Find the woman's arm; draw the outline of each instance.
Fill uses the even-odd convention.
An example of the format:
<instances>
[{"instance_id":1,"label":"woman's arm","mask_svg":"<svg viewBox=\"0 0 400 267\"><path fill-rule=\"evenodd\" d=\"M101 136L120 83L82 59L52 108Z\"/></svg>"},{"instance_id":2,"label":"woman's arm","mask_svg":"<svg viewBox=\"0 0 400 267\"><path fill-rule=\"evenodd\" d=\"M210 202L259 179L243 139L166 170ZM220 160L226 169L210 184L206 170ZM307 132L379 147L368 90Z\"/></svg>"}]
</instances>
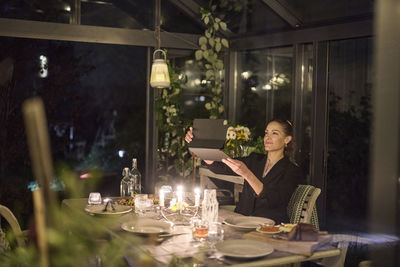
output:
<instances>
[{"instance_id":1,"label":"woman's arm","mask_svg":"<svg viewBox=\"0 0 400 267\"><path fill-rule=\"evenodd\" d=\"M223 159L222 162L226 164L232 171L241 176L246 180L257 195L259 195L262 191L264 186L262 182L255 176L253 172L249 169L245 163L239 160L232 159L230 158L226 158L228 159Z\"/></svg>"},{"instance_id":2,"label":"woman's arm","mask_svg":"<svg viewBox=\"0 0 400 267\"><path fill-rule=\"evenodd\" d=\"M269 179L265 179L265 183L263 189L258 196L258 197L264 201L268 207L273 207L279 205L283 203L288 203L292 195L298 184L304 183L303 182L301 169L296 167L291 166L287 166L283 174L275 177L269 177Z\"/></svg>"}]
</instances>

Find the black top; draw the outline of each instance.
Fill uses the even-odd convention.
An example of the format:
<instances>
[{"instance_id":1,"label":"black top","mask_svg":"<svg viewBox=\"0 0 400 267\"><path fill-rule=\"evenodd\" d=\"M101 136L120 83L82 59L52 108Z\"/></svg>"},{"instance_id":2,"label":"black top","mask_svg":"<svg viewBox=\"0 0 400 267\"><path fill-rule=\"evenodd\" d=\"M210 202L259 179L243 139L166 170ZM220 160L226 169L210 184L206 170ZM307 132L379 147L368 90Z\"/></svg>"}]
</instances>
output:
<instances>
[{"instance_id":1,"label":"black top","mask_svg":"<svg viewBox=\"0 0 400 267\"><path fill-rule=\"evenodd\" d=\"M234 212L249 216L257 216L266 217L272 219L277 223L285 222L289 222L287 214L287 206L292 195L298 184L304 183L302 172L300 168L289 160L286 156L280 160L273 166L265 177L262 177L267 158L265 154L253 153L246 157L236 158L246 164L246 165L263 184L263 190L258 196L245 179L242 193L239 198L239 202ZM221 162L215 162L208 166L210 170L216 173L231 175L237 175L228 166Z\"/></svg>"}]
</instances>

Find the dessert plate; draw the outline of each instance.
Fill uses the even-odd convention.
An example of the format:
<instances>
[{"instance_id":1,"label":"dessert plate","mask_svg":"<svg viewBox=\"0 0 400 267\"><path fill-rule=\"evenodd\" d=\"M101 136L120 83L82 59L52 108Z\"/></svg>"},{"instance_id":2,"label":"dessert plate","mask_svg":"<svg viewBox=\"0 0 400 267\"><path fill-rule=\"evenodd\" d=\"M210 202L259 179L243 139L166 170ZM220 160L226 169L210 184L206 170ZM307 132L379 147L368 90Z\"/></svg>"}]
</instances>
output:
<instances>
[{"instance_id":1,"label":"dessert plate","mask_svg":"<svg viewBox=\"0 0 400 267\"><path fill-rule=\"evenodd\" d=\"M241 239L239 240L227 240L216 244L216 248L218 252L219 252L225 256L239 258L247 258L245 259L262 257L270 254L274 251L273 247L267 243L254 240L245 240Z\"/></svg>"}]
</instances>

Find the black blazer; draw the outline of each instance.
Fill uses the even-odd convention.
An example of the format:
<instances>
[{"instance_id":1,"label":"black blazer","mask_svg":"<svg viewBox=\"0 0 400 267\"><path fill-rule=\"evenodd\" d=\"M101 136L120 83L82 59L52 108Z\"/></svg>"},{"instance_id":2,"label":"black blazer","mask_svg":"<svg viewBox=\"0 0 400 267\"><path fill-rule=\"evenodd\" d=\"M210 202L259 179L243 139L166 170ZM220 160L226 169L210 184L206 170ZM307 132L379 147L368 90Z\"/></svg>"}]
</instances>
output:
<instances>
[{"instance_id":1,"label":"black blazer","mask_svg":"<svg viewBox=\"0 0 400 267\"><path fill-rule=\"evenodd\" d=\"M243 190L239 198L239 202L234 212L249 216L257 216L266 217L272 219L278 224L282 222L288 223L289 219L287 215L287 206L292 195L298 184L303 184L304 180L302 172L300 168L289 160L286 156L280 160L273 166L265 177L262 176L267 159L267 155L256 153L251 153L248 157L236 158L246 164L246 165L263 184L263 190L258 196L245 179ZM215 162L209 166L208 164L209 169L216 173L231 175L237 175L228 166L221 162Z\"/></svg>"}]
</instances>

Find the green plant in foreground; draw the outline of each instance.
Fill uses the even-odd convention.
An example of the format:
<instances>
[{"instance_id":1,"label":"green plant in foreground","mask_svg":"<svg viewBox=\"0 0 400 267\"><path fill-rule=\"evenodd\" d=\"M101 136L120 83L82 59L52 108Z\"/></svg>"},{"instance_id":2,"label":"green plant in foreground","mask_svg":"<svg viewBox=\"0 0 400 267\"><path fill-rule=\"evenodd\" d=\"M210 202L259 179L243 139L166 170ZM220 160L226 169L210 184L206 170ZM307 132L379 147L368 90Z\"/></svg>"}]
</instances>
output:
<instances>
[{"instance_id":1,"label":"green plant in foreground","mask_svg":"<svg viewBox=\"0 0 400 267\"><path fill-rule=\"evenodd\" d=\"M73 266L96 266L100 261L102 266L126 266L124 259L126 255L139 265L151 265L153 261L150 257L139 249L141 239L132 235L121 238L117 236L111 237L108 229L112 228L115 223L115 218L97 218L89 216L77 207L76 209L62 208L57 203L48 208L49 225L46 230L50 266L62 267ZM39 250L33 241L25 247L16 247L1 254L0 257L1 266L40 266ZM62 180L66 186L66 194L73 197L80 196L82 187L76 185L81 182L78 176L65 169L59 172Z\"/></svg>"}]
</instances>

